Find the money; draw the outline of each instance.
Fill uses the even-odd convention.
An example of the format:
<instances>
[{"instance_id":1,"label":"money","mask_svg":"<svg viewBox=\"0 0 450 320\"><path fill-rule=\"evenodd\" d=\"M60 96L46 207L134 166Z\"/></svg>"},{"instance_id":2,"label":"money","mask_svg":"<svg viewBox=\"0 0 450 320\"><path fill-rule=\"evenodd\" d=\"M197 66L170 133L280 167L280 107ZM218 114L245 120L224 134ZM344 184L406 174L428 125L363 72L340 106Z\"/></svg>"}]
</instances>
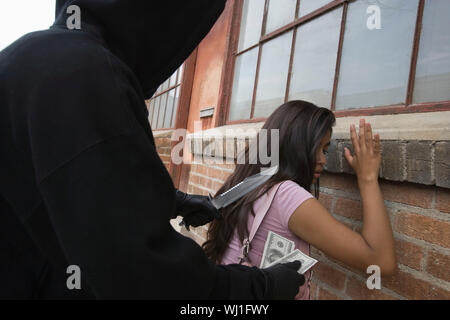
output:
<instances>
[{"instance_id":1,"label":"money","mask_svg":"<svg viewBox=\"0 0 450 320\"><path fill-rule=\"evenodd\" d=\"M269 231L267 239L265 245L261 261L260 268L265 268L274 262L287 255L293 251L295 247L295 243L294 242L279 235L271 231Z\"/></svg>"},{"instance_id":2,"label":"money","mask_svg":"<svg viewBox=\"0 0 450 320\"><path fill-rule=\"evenodd\" d=\"M275 261L268 265L266 266L268 267L280 263L286 263L296 261L300 261L301 263L301 268L297 271L301 274L303 274L307 271L318 262L317 260L311 257L310 257L299 250L295 248L295 250L291 252L285 256Z\"/></svg>"}]
</instances>

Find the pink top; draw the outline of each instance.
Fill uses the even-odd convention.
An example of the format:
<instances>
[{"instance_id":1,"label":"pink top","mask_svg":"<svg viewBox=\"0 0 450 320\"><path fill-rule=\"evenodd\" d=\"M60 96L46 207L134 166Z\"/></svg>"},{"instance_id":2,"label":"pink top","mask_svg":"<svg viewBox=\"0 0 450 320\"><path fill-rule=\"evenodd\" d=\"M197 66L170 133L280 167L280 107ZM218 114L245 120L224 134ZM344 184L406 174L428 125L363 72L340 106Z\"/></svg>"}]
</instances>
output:
<instances>
[{"instance_id":1,"label":"pink top","mask_svg":"<svg viewBox=\"0 0 450 320\"><path fill-rule=\"evenodd\" d=\"M278 190L267 213L259 227L251 243L251 248L248 255L253 266L259 267L261 261L265 243L269 230L289 239L295 242L295 248L310 256L309 243L299 238L288 229L288 222L290 217L294 212L304 201L313 197L313 195L297 184L292 181L284 181L280 185ZM226 252L222 260L222 264L232 264L239 263L239 259L242 245L237 234L237 229L236 229ZM300 300L309 300L309 291L311 272L310 270L304 274L307 285L301 286L295 299ZM256 201L253 208L256 214L258 213L258 208L261 207L266 199L267 193ZM249 214L248 223L248 230L250 230L254 220L253 215Z\"/></svg>"}]
</instances>

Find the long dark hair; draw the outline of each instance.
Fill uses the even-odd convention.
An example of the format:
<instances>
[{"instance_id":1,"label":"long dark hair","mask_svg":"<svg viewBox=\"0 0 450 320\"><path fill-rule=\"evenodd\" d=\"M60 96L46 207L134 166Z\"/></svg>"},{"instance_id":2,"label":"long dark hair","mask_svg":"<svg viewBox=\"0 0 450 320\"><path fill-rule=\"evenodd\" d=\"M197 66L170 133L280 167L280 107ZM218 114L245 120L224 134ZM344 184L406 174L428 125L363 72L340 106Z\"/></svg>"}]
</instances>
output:
<instances>
[{"instance_id":1,"label":"long dark hair","mask_svg":"<svg viewBox=\"0 0 450 320\"><path fill-rule=\"evenodd\" d=\"M311 191L316 163L316 152L324 135L331 130L335 122L335 116L330 110L318 107L311 103L299 100L294 100L281 105L276 109L266 121L262 129L266 129L267 134L264 143L267 143L267 150L271 152L270 129L279 129L279 157L278 172L263 185L250 192L239 200L222 210L223 218L212 222L209 227L207 234L207 240L203 245L206 255L215 262L221 262L236 227L241 243L250 234L247 228L248 214L251 213L254 217L253 205L256 200L273 186L282 181L291 180L307 190ZM245 164L237 164L235 170L228 178L222 187L216 193L221 194L248 177L260 172L263 166L260 161L249 161L251 146L246 146L245 151ZM319 190L317 181L314 186L314 193L317 198ZM253 143L257 143L261 138L260 131Z\"/></svg>"}]
</instances>

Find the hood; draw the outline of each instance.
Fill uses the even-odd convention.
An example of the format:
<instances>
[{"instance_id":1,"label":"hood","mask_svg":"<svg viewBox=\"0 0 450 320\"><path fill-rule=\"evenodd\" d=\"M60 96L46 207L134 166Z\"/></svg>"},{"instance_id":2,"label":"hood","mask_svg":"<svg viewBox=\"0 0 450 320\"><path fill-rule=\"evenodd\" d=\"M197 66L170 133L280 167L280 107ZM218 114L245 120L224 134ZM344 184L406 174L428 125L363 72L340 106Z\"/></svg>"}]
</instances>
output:
<instances>
[{"instance_id":1,"label":"hood","mask_svg":"<svg viewBox=\"0 0 450 320\"><path fill-rule=\"evenodd\" d=\"M103 39L109 50L130 67L137 77L141 85L146 99L151 97L159 85L167 79L185 60L207 34L212 27L224 8L226 0L164 0L158 1L147 0L56 0L56 19L54 25L66 27L67 18L72 15L65 12L70 5L76 5L80 8L81 16L81 29L88 32L96 31Z\"/></svg>"}]
</instances>

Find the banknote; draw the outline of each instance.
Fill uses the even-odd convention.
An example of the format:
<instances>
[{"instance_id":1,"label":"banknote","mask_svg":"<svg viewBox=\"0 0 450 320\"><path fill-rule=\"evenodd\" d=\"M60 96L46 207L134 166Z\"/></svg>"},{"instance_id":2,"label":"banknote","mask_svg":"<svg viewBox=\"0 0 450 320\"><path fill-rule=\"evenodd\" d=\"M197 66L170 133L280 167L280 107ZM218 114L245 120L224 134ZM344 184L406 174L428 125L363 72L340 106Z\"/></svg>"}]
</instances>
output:
<instances>
[{"instance_id":1,"label":"banknote","mask_svg":"<svg viewBox=\"0 0 450 320\"><path fill-rule=\"evenodd\" d=\"M311 257L310 257L299 250L297 248L285 256L273 262L266 267L269 267L278 263L284 263L296 261L296 260L301 262L301 267L298 272L301 274L303 274L307 271L318 262L317 260Z\"/></svg>"},{"instance_id":2,"label":"banknote","mask_svg":"<svg viewBox=\"0 0 450 320\"><path fill-rule=\"evenodd\" d=\"M261 261L260 268L266 268L270 264L279 259L285 256L294 250L295 246L294 242L279 235L271 231L269 231L266 241Z\"/></svg>"}]
</instances>

